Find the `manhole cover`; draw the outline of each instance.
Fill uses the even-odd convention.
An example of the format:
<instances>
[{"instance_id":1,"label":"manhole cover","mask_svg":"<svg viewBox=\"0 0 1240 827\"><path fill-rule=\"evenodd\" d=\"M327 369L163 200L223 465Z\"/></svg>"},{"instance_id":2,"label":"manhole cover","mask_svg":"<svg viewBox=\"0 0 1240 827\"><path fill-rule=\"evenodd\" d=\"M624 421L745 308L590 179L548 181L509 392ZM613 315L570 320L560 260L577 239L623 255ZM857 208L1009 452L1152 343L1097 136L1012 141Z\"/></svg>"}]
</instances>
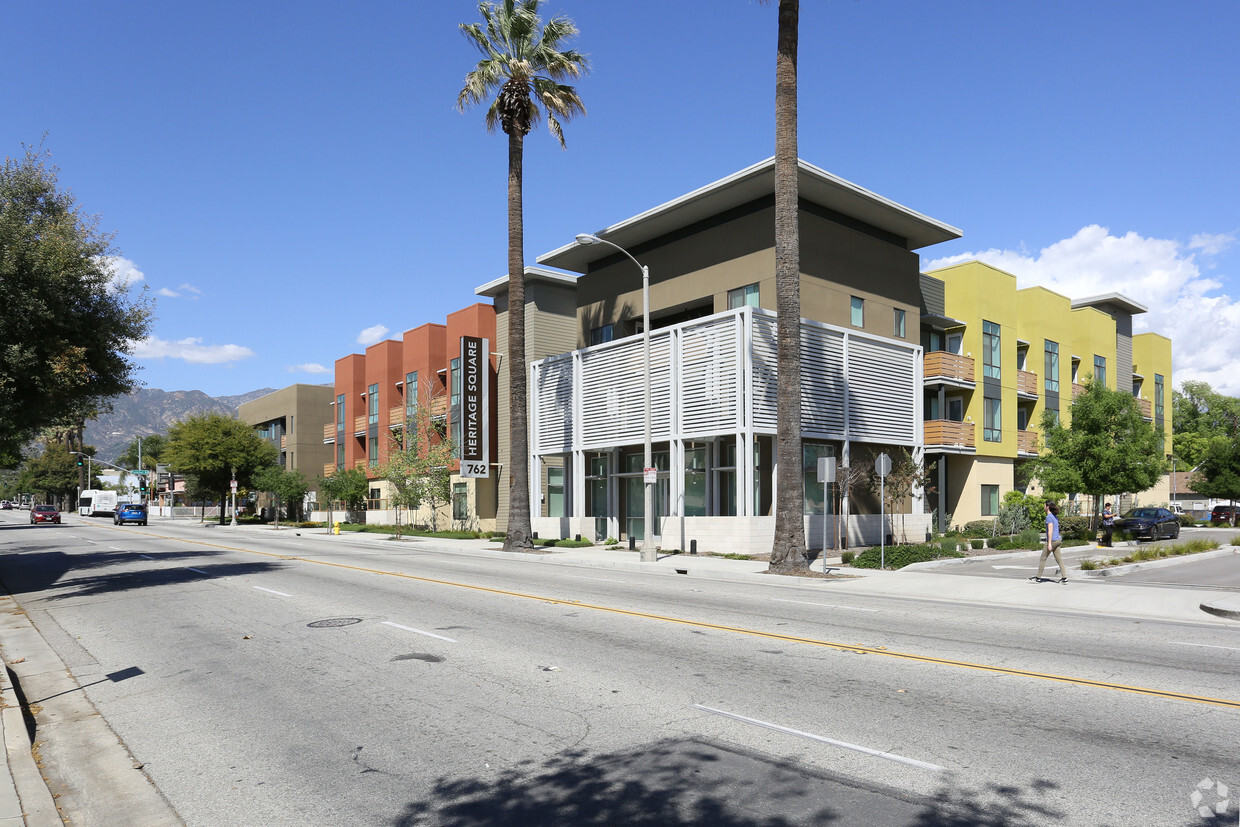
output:
<instances>
[{"instance_id":1,"label":"manhole cover","mask_svg":"<svg viewBox=\"0 0 1240 827\"><path fill-rule=\"evenodd\" d=\"M306 625L310 628L328 628L352 625L362 622L360 618L342 617L340 618L330 618L312 622Z\"/></svg>"}]
</instances>

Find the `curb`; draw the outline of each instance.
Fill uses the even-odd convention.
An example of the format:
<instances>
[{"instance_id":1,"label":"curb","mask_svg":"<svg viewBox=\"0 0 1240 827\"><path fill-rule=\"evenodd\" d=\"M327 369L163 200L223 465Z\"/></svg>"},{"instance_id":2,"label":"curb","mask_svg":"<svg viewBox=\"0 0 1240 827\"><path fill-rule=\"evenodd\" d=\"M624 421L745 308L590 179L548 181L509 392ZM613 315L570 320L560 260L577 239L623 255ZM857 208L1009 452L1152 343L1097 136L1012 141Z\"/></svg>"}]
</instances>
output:
<instances>
[{"instance_id":1,"label":"curb","mask_svg":"<svg viewBox=\"0 0 1240 827\"><path fill-rule=\"evenodd\" d=\"M4 805L0 811L0 825L25 825L29 827L63 827L54 799L34 759L33 749L16 691L6 666L0 668L0 694L3 698L3 707L0 711L0 725L11 783L7 786L0 779L0 800ZM12 805L17 805L17 812L13 812ZM7 797L11 790L13 800Z\"/></svg>"},{"instance_id":2,"label":"curb","mask_svg":"<svg viewBox=\"0 0 1240 827\"><path fill-rule=\"evenodd\" d=\"M1234 547L1227 547L1204 552L1181 555L1092 570L1072 569L1082 577L1087 578L1102 578L1114 576L1120 576L1138 571L1159 569L1169 567L1179 563L1194 560L1208 559L1230 555L1240 551Z\"/></svg>"},{"instance_id":3,"label":"curb","mask_svg":"<svg viewBox=\"0 0 1240 827\"><path fill-rule=\"evenodd\" d=\"M1210 603L1201 603L1199 608L1206 613L1223 618L1240 620L1240 597L1235 598L1228 598Z\"/></svg>"}]
</instances>

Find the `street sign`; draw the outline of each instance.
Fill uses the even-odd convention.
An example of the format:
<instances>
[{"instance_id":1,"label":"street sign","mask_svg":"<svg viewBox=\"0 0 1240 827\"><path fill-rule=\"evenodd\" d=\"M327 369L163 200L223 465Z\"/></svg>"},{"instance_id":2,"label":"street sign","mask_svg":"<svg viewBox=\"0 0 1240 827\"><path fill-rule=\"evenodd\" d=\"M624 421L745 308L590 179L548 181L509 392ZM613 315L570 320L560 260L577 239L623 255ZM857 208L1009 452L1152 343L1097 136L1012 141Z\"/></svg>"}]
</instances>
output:
<instances>
[{"instance_id":1,"label":"street sign","mask_svg":"<svg viewBox=\"0 0 1240 827\"><path fill-rule=\"evenodd\" d=\"M132 472L134 474L140 476L146 476L150 474L149 470L145 469L140 469Z\"/></svg>"},{"instance_id":2,"label":"street sign","mask_svg":"<svg viewBox=\"0 0 1240 827\"><path fill-rule=\"evenodd\" d=\"M238 484L236 479L230 481L230 489L232 493L236 493L238 490Z\"/></svg>"},{"instance_id":3,"label":"street sign","mask_svg":"<svg viewBox=\"0 0 1240 827\"><path fill-rule=\"evenodd\" d=\"M875 471L880 477L884 477L890 474L892 467L892 463L890 457L885 453L880 453L876 459L874 465Z\"/></svg>"},{"instance_id":4,"label":"street sign","mask_svg":"<svg viewBox=\"0 0 1240 827\"><path fill-rule=\"evenodd\" d=\"M480 478L484 479L490 476L488 463L484 461L472 461L463 459L460 463L460 476L463 478Z\"/></svg>"},{"instance_id":5,"label":"street sign","mask_svg":"<svg viewBox=\"0 0 1240 827\"><path fill-rule=\"evenodd\" d=\"M819 483L834 483L836 480L836 458L832 456L830 457L819 457L817 463L817 474Z\"/></svg>"},{"instance_id":6,"label":"street sign","mask_svg":"<svg viewBox=\"0 0 1240 827\"><path fill-rule=\"evenodd\" d=\"M646 467L643 474L644 484L653 484L657 483L657 478L658 470L654 467Z\"/></svg>"}]
</instances>

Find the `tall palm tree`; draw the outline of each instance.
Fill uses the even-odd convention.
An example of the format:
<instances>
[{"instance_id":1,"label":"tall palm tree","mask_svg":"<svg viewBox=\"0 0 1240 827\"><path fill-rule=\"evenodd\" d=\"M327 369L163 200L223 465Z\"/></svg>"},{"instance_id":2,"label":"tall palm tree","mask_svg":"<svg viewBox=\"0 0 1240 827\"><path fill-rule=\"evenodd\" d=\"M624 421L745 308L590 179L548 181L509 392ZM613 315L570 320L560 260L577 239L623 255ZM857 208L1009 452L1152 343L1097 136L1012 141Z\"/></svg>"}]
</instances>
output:
<instances>
[{"instance_id":1,"label":"tall palm tree","mask_svg":"<svg viewBox=\"0 0 1240 827\"><path fill-rule=\"evenodd\" d=\"M579 32L572 20L559 15L543 23L538 14L539 0L504 0L498 3L480 2L481 24L460 24L461 31L483 56L467 75L456 105L461 110L490 99L485 120L488 132L500 128L508 137L508 326L507 359L510 375L510 456L509 511L504 549L532 547L530 510L524 278L522 185L524 136L545 116L551 133L565 146L561 122L586 111L575 89L559 81L583 76L589 69L586 57L574 50L562 47Z\"/></svg>"},{"instance_id":2,"label":"tall palm tree","mask_svg":"<svg viewBox=\"0 0 1240 827\"><path fill-rule=\"evenodd\" d=\"M778 340L777 463L775 531L769 567L771 571L787 572L806 569L803 496L801 415L799 213L797 118L797 62L799 11L799 0L780 0L778 8L776 83L775 240Z\"/></svg>"}]
</instances>

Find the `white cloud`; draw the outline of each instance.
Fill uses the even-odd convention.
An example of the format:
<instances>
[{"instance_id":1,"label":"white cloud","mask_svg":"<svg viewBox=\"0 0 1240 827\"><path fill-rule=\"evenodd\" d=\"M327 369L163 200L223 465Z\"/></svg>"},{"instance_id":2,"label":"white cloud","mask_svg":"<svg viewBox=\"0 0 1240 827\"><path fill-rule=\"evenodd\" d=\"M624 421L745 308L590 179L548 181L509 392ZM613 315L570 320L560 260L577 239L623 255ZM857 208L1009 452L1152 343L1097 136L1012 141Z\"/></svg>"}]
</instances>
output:
<instances>
[{"instance_id":1,"label":"white cloud","mask_svg":"<svg viewBox=\"0 0 1240 827\"><path fill-rule=\"evenodd\" d=\"M104 256L101 260L102 265L110 274L109 283L124 289L144 280L144 273L130 260L117 256Z\"/></svg>"},{"instance_id":2,"label":"white cloud","mask_svg":"<svg viewBox=\"0 0 1240 827\"><path fill-rule=\"evenodd\" d=\"M171 298L179 297L180 294L166 287L161 287L156 292L159 296Z\"/></svg>"},{"instance_id":3,"label":"white cloud","mask_svg":"<svg viewBox=\"0 0 1240 827\"><path fill-rule=\"evenodd\" d=\"M321 374L331 373L331 369L324 366L318 363L304 363L287 367L287 372L298 373Z\"/></svg>"},{"instance_id":4,"label":"white cloud","mask_svg":"<svg viewBox=\"0 0 1240 827\"><path fill-rule=\"evenodd\" d=\"M182 283L178 289L180 290L198 295L203 295L203 291L196 287L192 285L187 283Z\"/></svg>"},{"instance_id":5,"label":"white cloud","mask_svg":"<svg viewBox=\"0 0 1240 827\"><path fill-rule=\"evenodd\" d=\"M255 352L246 347L232 344L220 345L204 345L201 338L191 337L175 341L170 341L154 337L149 337L134 343L133 355L138 359L161 359L166 358L181 359L191 364L222 364L235 362L255 356Z\"/></svg>"},{"instance_id":6,"label":"white cloud","mask_svg":"<svg viewBox=\"0 0 1240 827\"><path fill-rule=\"evenodd\" d=\"M359 344L366 346L374 344L384 339L389 332L389 328L380 324L362 330L358 335L356 341Z\"/></svg>"},{"instance_id":7,"label":"white cloud","mask_svg":"<svg viewBox=\"0 0 1240 827\"><path fill-rule=\"evenodd\" d=\"M1018 251L991 249L924 262L923 272L968 260L980 260L1017 276L1019 288L1040 285L1073 299L1118 292L1149 308L1147 313L1134 316L1134 332L1154 331L1172 339L1173 383L1177 388L1185 379L1206 381L1217 391L1230 395L1240 395L1240 377L1235 370L1234 343L1240 340L1240 302L1222 291L1223 282L1203 275L1196 256L1215 255L1235 240L1233 235L1196 234L1187 245L1174 240L1143 237L1133 232L1115 237L1105 228L1093 224L1033 254Z\"/></svg>"}]
</instances>

